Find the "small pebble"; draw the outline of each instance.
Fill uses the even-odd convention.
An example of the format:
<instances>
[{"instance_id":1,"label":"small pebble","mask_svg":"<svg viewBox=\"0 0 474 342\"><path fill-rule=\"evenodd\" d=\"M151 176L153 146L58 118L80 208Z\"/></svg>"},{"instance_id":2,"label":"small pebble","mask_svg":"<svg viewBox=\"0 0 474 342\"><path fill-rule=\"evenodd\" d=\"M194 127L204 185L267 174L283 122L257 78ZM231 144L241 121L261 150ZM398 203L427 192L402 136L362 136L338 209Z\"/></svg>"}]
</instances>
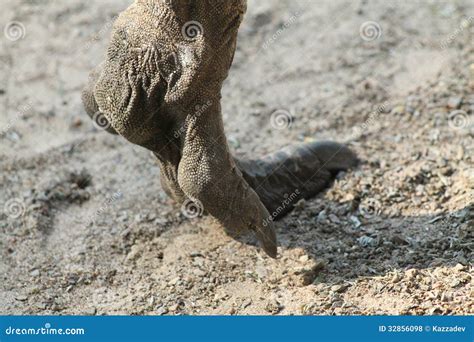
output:
<instances>
[{"instance_id":1,"label":"small pebble","mask_svg":"<svg viewBox=\"0 0 474 342\"><path fill-rule=\"evenodd\" d=\"M364 247L371 246L375 246L376 244L376 240L373 238L369 236L361 236L363 237L359 237L357 240L360 245Z\"/></svg>"},{"instance_id":2,"label":"small pebble","mask_svg":"<svg viewBox=\"0 0 474 342\"><path fill-rule=\"evenodd\" d=\"M334 223L339 224L341 223L340 219L335 215L334 214L330 214L329 217L330 221Z\"/></svg>"},{"instance_id":3,"label":"small pebble","mask_svg":"<svg viewBox=\"0 0 474 342\"><path fill-rule=\"evenodd\" d=\"M19 295L15 296L15 299L19 301L27 301L28 299L29 298L25 295Z\"/></svg>"},{"instance_id":4,"label":"small pebble","mask_svg":"<svg viewBox=\"0 0 474 342\"><path fill-rule=\"evenodd\" d=\"M350 216L350 219L352 223L353 223L355 228L359 228L361 225L361 223L359 219L355 216Z\"/></svg>"},{"instance_id":5,"label":"small pebble","mask_svg":"<svg viewBox=\"0 0 474 342\"><path fill-rule=\"evenodd\" d=\"M454 271L459 272L464 271L466 270L466 266L463 265L459 263L457 264L453 267L453 269Z\"/></svg>"},{"instance_id":6,"label":"small pebble","mask_svg":"<svg viewBox=\"0 0 474 342\"><path fill-rule=\"evenodd\" d=\"M398 283L402 278L402 277L397 271L393 276L390 281L392 282L390 283Z\"/></svg>"},{"instance_id":7,"label":"small pebble","mask_svg":"<svg viewBox=\"0 0 474 342\"><path fill-rule=\"evenodd\" d=\"M167 313L168 313L168 309L164 307L159 307L158 309L157 307L156 314L159 315L163 315Z\"/></svg>"},{"instance_id":8,"label":"small pebble","mask_svg":"<svg viewBox=\"0 0 474 342\"><path fill-rule=\"evenodd\" d=\"M341 293L348 289L350 285L348 284L337 284L339 285L335 285L331 286L331 291L338 293Z\"/></svg>"},{"instance_id":9,"label":"small pebble","mask_svg":"<svg viewBox=\"0 0 474 342\"><path fill-rule=\"evenodd\" d=\"M86 309L82 314L86 316L92 316L96 315L97 311L98 310L94 307L95 308Z\"/></svg>"},{"instance_id":10,"label":"small pebble","mask_svg":"<svg viewBox=\"0 0 474 342\"><path fill-rule=\"evenodd\" d=\"M303 263L308 261L309 260L309 256L307 255L302 255L299 259L300 262L304 262Z\"/></svg>"},{"instance_id":11,"label":"small pebble","mask_svg":"<svg viewBox=\"0 0 474 342\"><path fill-rule=\"evenodd\" d=\"M169 307L169 310L172 312L174 312L178 310L179 306L178 302L177 304L174 304Z\"/></svg>"},{"instance_id":12,"label":"small pebble","mask_svg":"<svg viewBox=\"0 0 474 342\"><path fill-rule=\"evenodd\" d=\"M450 97L448 101L447 106L452 109L456 109L460 108L460 107L462 103L462 98L460 97Z\"/></svg>"},{"instance_id":13,"label":"small pebble","mask_svg":"<svg viewBox=\"0 0 474 342\"><path fill-rule=\"evenodd\" d=\"M419 271L416 269L410 269L405 272L405 273L408 279L409 280L413 280L418 275Z\"/></svg>"},{"instance_id":14,"label":"small pebble","mask_svg":"<svg viewBox=\"0 0 474 342\"><path fill-rule=\"evenodd\" d=\"M323 210L318 214L317 219L317 221L321 223L323 223L327 221L327 215L325 210Z\"/></svg>"},{"instance_id":15,"label":"small pebble","mask_svg":"<svg viewBox=\"0 0 474 342\"><path fill-rule=\"evenodd\" d=\"M272 300L268 301L265 307L265 310L270 313L275 314L281 311L283 307L281 305L277 300Z\"/></svg>"}]
</instances>

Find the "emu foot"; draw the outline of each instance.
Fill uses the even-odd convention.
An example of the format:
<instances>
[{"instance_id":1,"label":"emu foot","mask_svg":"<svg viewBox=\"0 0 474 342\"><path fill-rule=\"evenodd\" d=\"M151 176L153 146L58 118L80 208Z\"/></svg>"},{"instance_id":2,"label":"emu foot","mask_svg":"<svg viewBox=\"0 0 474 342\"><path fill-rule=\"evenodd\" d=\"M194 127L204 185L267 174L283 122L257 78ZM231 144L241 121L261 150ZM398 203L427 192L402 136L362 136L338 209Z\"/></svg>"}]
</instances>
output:
<instances>
[{"instance_id":1,"label":"emu foot","mask_svg":"<svg viewBox=\"0 0 474 342\"><path fill-rule=\"evenodd\" d=\"M260 159L250 160L239 160L237 163L245 179L258 195L274 220L282 217L293 209L294 204L300 199L307 199L315 195L329 185L333 177L337 172L348 169L356 165L358 160L355 154L347 147L336 142L324 141L322 142L314 142L286 147L272 154L267 155Z\"/></svg>"}]
</instances>

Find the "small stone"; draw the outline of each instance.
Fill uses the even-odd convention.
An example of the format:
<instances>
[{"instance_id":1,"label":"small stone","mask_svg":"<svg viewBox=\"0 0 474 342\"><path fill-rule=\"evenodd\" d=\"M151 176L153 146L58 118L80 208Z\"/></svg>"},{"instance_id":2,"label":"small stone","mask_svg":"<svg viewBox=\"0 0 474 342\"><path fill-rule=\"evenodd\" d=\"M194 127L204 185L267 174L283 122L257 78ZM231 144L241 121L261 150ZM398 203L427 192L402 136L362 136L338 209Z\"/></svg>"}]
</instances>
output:
<instances>
[{"instance_id":1,"label":"small stone","mask_svg":"<svg viewBox=\"0 0 474 342\"><path fill-rule=\"evenodd\" d=\"M408 245L409 243L405 238L399 235L395 235L391 237L391 242L396 245Z\"/></svg>"},{"instance_id":2,"label":"small stone","mask_svg":"<svg viewBox=\"0 0 474 342\"><path fill-rule=\"evenodd\" d=\"M45 303L39 303L35 305L36 308L40 310L46 310L47 306L47 304Z\"/></svg>"},{"instance_id":3,"label":"small stone","mask_svg":"<svg viewBox=\"0 0 474 342\"><path fill-rule=\"evenodd\" d=\"M142 252L140 246L138 245L133 245L131 248L130 252L127 255L126 260L128 261L132 261L136 260L140 256Z\"/></svg>"},{"instance_id":4,"label":"small stone","mask_svg":"<svg viewBox=\"0 0 474 342\"><path fill-rule=\"evenodd\" d=\"M319 223L323 223L327 221L327 215L325 210L322 210L319 214L318 213L317 220Z\"/></svg>"},{"instance_id":5,"label":"small stone","mask_svg":"<svg viewBox=\"0 0 474 342\"><path fill-rule=\"evenodd\" d=\"M156 314L159 315L163 315L167 313L168 313L168 309L162 306L158 308L157 307Z\"/></svg>"},{"instance_id":6,"label":"small stone","mask_svg":"<svg viewBox=\"0 0 474 342\"><path fill-rule=\"evenodd\" d=\"M203 277L208 273L198 268L197 268L193 270L193 274L198 277Z\"/></svg>"},{"instance_id":7,"label":"small stone","mask_svg":"<svg viewBox=\"0 0 474 342\"><path fill-rule=\"evenodd\" d=\"M325 265L326 264L322 261L317 261L315 262L310 264L310 266L306 266L299 268L294 269L294 274L298 276L298 280L299 286L306 286L312 284L320 272L320 270L324 269Z\"/></svg>"},{"instance_id":8,"label":"small stone","mask_svg":"<svg viewBox=\"0 0 474 342\"><path fill-rule=\"evenodd\" d=\"M408 279L408 280L412 280L415 279L415 278L418 274L419 273L417 269L410 269L405 272L405 273Z\"/></svg>"},{"instance_id":9,"label":"small stone","mask_svg":"<svg viewBox=\"0 0 474 342\"><path fill-rule=\"evenodd\" d=\"M140 213L135 215L134 219L136 223L141 223L146 221L147 220L147 216L144 214L143 214Z\"/></svg>"},{"instance_id":10,"label":"small stone","mask_svg":"<svg viewBox=\"0 0 474 342\"><path fill-rule=\"evenodd\" d=\"M28 299L29 298L25 295L19 295L15 296L15 299L19 301L27 301Z\"/></svg>"},{"instance_id":11,"label":"small stone","mask_svg":"<svg viewBox=\"0 0 474 342\"><path fill-rule=\"evenodd\" d=\"M301 199L294 205L294 209L292 209L296 212L300 212L304 210L306 206L306 201L305 199Z\"/></svg>"},{"instance_id":12,"label":"small stone","mask_svg":"<svg viewBox=\"0 0 474 342\"><path fill-rule=\"evenodd\" d=\"M443 292L440 299L442 300L440 301L447 302L448 302L452 300L452 296L446 292Z\"/></svg>"},{"instance_id":13,"label":"small stone","mask_svg":"<svg viewBox=\"0 0 474 342\"><path fill-rule=\"evenodd\" d=\"M240 142L237 138L230 136L228 139L229 144L235 149L237 149L241 147Z\"/></svg>"},{"instance_id":14,"label":"small stone","mask_svg":"<svg viewBox=\"0 0 474 342\"><path fill-rule=\"evenodd\" d=\"M355 228L359 228L361 225L361 223L359 219L355 216L350 216L350 220L353 224Z\"/></svg>"},{"instance_id":15,"label":"small stone","mask_svg":"<svg viewBox=\"0 0 474 342\"><path fill-rule=\"evenodd\" d=\"M51 308L52 311L60 311L64 310L64 307L59 303L54 303Z\"/></svg>"},{"instance_id":16,"label":"small stone","mask_svg":"<svg viewBox=\"0 0 474 342\"><path fill-rule=\"evenodd\" d=\"M336 224L340 224L341 222L337 216L333 214L331 214L330 213L329 218L331 222Z\"/></svg>"},{"instance_id":17,"label":"small stone","mask_svg":"<svg viewBox=\"0 0 474 342\"><path fill-rule=\"evenodd\" d=\"M94 307L95 308L85 309L82 314L86 316L92 316L96 315L97 311L98 310Z\"/></svg>"},{"instance_id":18,"label":"small stone","mask_svg":"<svg viewBox=\"0 0 474 342\"><path fill-rule=\"evenodd\" d=\"M174 304L169 307L169 311L174 312L178 310L179 306L179 304Z\"/></svg>"},{"instance_id":19,"label":"small stone","mask_svg":"<svg viewBox=\"0 0 474 342\"><path fill-rule=\"evenodd\" d=\"M448 101L447 106L452 109L456 109L460 108L460 107L462 103L462 98L460 97L450 97Z\"/></svg>"},{"instance_id":20,"label":"small stone","mask_svg":"<svg viewBox=\"0 0 474 342\"><path fill-rule=\"evenodd\" d=\"M376 240L373 238L369 236L365 236L365 235L363 236L358 238L357 240L360 245L364 247L371 246L375 246L376 244Z\"/></svg>"},{"instance_id":21,"label":"small stone","mask_svg":"<svg viewBox=\"0 0 474 342\"><path fill-rule=\"evenodd\" d=\"M81 126L83 122L80 118L75 118L72 123L72 126L76 128Z\"/></svg>"},{"instance_id":22,"label":"small stone","mask_svg":"<svg viewBox=\"0 0 474 342\"><path fill-rule=\"evenodd\" d=\"M348 284L339 284L331 286L331 291L335 292L336 293L341 293L348 289L350 285Z\"/></svg>"},{"instance_id":23,"label":"small stone","mask_svg":"<svg viewBox=\"0 0 474 342\"><path fill-rule=\"evenodd\" d=\"M309 256L307 255L302 255L299 259L299 261L304 263L308 261L309 260Z\"/></svg>"},{"instance_id":24,"label":"small stone","mask_svg":"<svg viewBox=\"0 0 474 342\"><path fill-rule=\"evenodd\" d=\"M265 307L265 310L270 313L275 314L281 311L283 307L281 305L277 300L272 300L268 301Z\"/></svg>"},{"instance_id":25,"label":"small stone","mask_svg":"<svg viewBox=\"0 0 474 342\"><path fill-rule=\"evenodd\" d=\"M461 282L457 279L453 280L450 284L450 287L455 288L459 286L460 284L461 286Z\"/></svg>"},{"instance_id":26,"label":"small stone","mask_svg":"<svg viewBox=\"0 0 474 342\"><path fill-rule=\"evenodd\" d=\"M252 300L249 298L248 298L244 300L241 305L241 308L245 308L251 305L252 304Z\"/></svg>"},{"instance_id":27,"label":"small stone","mask_svg":"<svg viewBox=\"0 0 474 342\"><path fill-rule=\"evenodd\" d=\"M463 265L459 263L457 264L453 267L453 269L454 271L459 272L464 271L466 270L466 266Z\"/></svg>"},{"instance_id":28,"label":"small stone","mask_svg":"<svg viewBox=\"0 0 474 342\"><path fill-rule=\"evenodd\" d=\"M439 307L433 307L428 311L429 315L441 314L443 313L443 309Z\"/></svg>"},{"instance_id":29,"label":"small stone","mask_svg":"<svg viewBox=\"0 0 474 342\"><path fill-rule=\"evenodd\" d=\"M398 283L402 278L401 276L397 271L393 276L390 281L392 282L390 283Z\"/></svg>"},{"instance_id":30,"label":"small stone","mask_svg":"<svg viewBox=\"0 0 474 342\"><path fill-rule=\"evenodd\" d=\"M170 280L168 284L173 286L177 284L179 282L180 278L178 277L175 278Z\"/></svg>"},{"instance_id":31,"label":"small stone","mask_svg":"<svg viewBox=\"0 0 474 342\"><path fill-rule=\"evenodd\" d=\"M391 114L401 114L405 113L405 107L406 106L401 105L397 106L392 109Z\"/></svg>"},{"instance_id":32,"label":"small stone","mask_svg":"<svg viewBox=\"0 0 474 342\"><path fill-rule=\"evenodd\" d=\"M34 270L30 272L30 276L34 277L38 277L40 275L40 271L37 269Z\"/></svg>"}]
</instances>

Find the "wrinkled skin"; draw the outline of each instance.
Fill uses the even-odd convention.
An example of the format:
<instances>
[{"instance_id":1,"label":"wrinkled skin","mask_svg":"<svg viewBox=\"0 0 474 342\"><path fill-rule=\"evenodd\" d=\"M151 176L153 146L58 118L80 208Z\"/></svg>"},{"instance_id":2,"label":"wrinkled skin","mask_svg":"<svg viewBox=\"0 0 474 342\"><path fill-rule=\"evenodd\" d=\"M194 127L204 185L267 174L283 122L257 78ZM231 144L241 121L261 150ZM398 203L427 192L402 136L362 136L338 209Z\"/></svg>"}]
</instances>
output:
<instances>
[{"instance_id":1,"label":"wrinkled skin","mask_svg":"<svg viewBox=\"0 0 474 342\"><path fill-rule=\"evenodd\" d=\"M292 208L282 204L290 193L293 205L297 199L310 197L329 184L333 173L353 166L356 161L354 154L344 146L334 143L316 143L287 148L270 156L255 160L236 160L230 155L223 127L220 102L222 82L226 79L234 54L238 29L246 8L244 0L137 0L119 16L114 25L111 40L105 62L92 72L82 97L86 110L91 117L99 116L110 133L119 134L129 141L153 151L160 164L162 186L168 195L180 204L189 199L201 205L208 213L217 218L230 235L236 236L253 229L268 256L276 257L277 245L272 218L280 218Z\"/></svg>"}]
</instances>

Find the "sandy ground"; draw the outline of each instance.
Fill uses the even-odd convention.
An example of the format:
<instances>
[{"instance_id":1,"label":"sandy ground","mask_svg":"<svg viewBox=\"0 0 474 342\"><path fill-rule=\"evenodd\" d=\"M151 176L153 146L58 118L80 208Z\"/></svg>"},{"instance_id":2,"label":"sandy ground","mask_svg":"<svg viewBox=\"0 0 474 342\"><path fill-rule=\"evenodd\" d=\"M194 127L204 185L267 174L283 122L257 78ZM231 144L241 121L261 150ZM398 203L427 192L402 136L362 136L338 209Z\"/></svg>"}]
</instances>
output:
<instances>
[{"instance_id":1,"label":"sandy ground","mask_svg":"<svg viewBox=\"0 0 474 342\"><path fill-rule=\"evenodd\" d=\"M79 99L90 69L103 59L113 18L130 3L126 0L80 1L15 1L1 0L0 23L5 30L0 41L0 314L473 314L474 186L474 3L470 1L302 1L250 0L233 66L222 97L226 129L234 154L256 156L297 141L330 139L349 143L363 161L360 167L338 176L331 188L311 200L299 202L291 214L276 224L280 243L278 260L266 257L251 237L244 241L234 241L209 217L189 219L166 197L160 185L158 167L149 152L96 128L84 113ZM292 122L276 130L271 119L276 110L292 114Z\"/></svg>"}]
</instances>

